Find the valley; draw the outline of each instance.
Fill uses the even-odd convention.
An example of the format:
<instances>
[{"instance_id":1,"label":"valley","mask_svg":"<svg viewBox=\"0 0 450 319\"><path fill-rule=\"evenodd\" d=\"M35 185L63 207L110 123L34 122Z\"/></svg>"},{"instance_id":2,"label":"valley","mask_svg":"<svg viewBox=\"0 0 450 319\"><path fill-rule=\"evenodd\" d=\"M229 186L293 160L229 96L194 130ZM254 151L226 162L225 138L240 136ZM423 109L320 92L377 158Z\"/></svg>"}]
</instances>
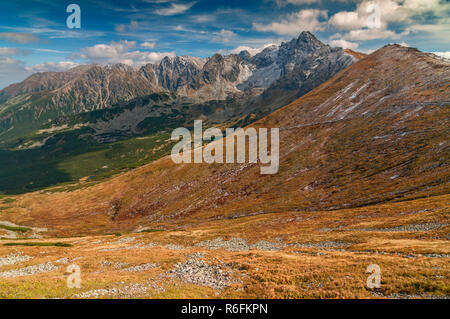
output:
<instances>
[{"instance_id":1,"label":"valley","mask_svg":"<svg viewBox=\"0 0 450 319\"><path fill-rule=\"evenodd\" d=\"M0 199L0 298L430 298L449 299L449 259L450 173L449 158L450 60L400 45L387 45L366 56L361 55L346 66L316 77L306 85L298 69L285 81L299 83L280 100L272 93L285 83L282 77L266 88L259 81L243 82L264 88L263 93L239 101L228 99L228 113L224 117L216 100L204 101L205 92L224 92L208 80L223 78L202 68L202 85L180 86L183 96L172 93L151 93L111 107L55 117L51 123L40 123L38 130L28 131L28 138L50 137L42 146L25 150L16 149L30 142L21 139L4 159L5 163L19 153L30 159L16 167L10 164L2 170L2 187L7 188L25 167L34 182L53 176L53 180L24 189L25 178L16 187L17 192L4 192ZM208 126L227 127L280 128L279 170L277 174L261 175L259 163L174 163L170 157L169 128L191 123L193 119L204 119ZM280 47L277 54L312 42L333 56L341 51L322 47L305 33ZM62 154L49 163L68 176L49 175L34 158L50 159L54 149ZM367 268L375 263L381 270L380 288L369 288ZM72 272L67 269L70 264L80 269L81 288L69 288L66 283ZM222 74L234 90L240 86L232 73ZM216 55L211 61L221 64L224 60ZM238 56L228 56L225 60L239 60ZM306 66L314 60L307 54ZM97 169L108 166L103 173ZM273 56L267 52L261 58ZM267 93L274 99L264 99Z\"/></svg>"},{"instance_id":2,"label":"valley","mask_svg":"<svg viewBox=\"0 0 450 319\"><path fill-rule=\"evenodd\" d=\"M167 154L166 136L176 127L191 127L194 119L203 119L207 126L243 127L298 98L326 80L361 57L340 48L333 48L320 42L310 32L304 32L291 41L268 47L253 56L246 51L228 55L215 54L209 60L186 56L167 57L157 64L149 64L137 69L121 64L104 66L96 65L82 65L65 72L46 72L34 74L21 83L13 84L0 91L0 193L11 194L23 193L61 184L72 183L89 176L111 176L118 172L142 165ZM147 137L155 141L165 141L156 146L136 142L138 137ZM149 155L144 149L152 153L152 147L165 149ZM79 167L70 163L84 163ZM133 151L142 155L131 155Z\"/></svg>"}]
</instances>

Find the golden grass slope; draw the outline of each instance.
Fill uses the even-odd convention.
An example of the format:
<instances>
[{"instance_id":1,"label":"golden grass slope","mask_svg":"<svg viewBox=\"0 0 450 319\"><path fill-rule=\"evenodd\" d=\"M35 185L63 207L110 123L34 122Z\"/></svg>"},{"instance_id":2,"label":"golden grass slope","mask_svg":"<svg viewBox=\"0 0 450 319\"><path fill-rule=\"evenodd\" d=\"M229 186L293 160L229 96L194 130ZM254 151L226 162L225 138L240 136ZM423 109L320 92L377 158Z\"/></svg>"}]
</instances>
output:
<instances>
[{"instance_id":1,"label":"golden grass slope","mask_svg":"<svg viewBox=\"0 0 450 319\"><path fill-rule=\"evenodd\" d=\"M31 258L25 261L11 265L0 266L0 276L3 272L39 264L52 263L58 269L32 276L19 276L11 278L0 278L0 298L76 298L83 293L86 298L386 298L444 298L450 295L450 272L448 261L450 250L448 243L449 219L448 209L449 195L335 211L289 212L266 214L232 219L206 220L196 225L186 225L180 228L156 232L78 237L38 240L9 240L1 243L34 241L71 243L73 247L44 247L0 246L0 258L19 252ZM180 263L185 262L192 253L203 253L205 263L220 266L224 272L230 272L239 280L223 289L217 289L165 276ZM235 251L220 248L211 250L198 244L206 240L213 240L221 237L225 242L234 238L246 239L251 245L262 239L270 243L282 243L287 245L284 249L264 250L256 247L249 250ZM66 285L68 264L77 264L81 269L81 289L69 289ZM366 270L369 264L378 264L381 269L381 288L369 289L366 285L368 274ZM400 225L430 224L437 221L448 226L424 231L386 231ZM124 269L150 263L158 265L148 270L129 272ZM92 295L102 290L106 295Z\"/></svg>"}]
</instances>

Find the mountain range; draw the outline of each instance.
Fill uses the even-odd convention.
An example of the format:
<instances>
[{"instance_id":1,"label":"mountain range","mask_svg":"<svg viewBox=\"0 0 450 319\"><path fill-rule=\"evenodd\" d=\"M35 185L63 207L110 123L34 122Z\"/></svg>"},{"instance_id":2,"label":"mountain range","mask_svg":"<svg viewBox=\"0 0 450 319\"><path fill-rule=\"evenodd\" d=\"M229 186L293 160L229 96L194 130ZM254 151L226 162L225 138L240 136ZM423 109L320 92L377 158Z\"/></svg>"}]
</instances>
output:
<instances>
[{"instance_id":1,"label":"mountain range","mask_svg":"<svg viewBox=\"0 0 450 319\"><path fill-rule=\"evenodd\" d=\"M229 219L264 214L283 212L335 210L449 194L449 149L450 61L398 45L388 45L349 66L300 98L253 123L251 127L280 128L280 164L278 174L261 176L259 164L176 164L167 156L96 185L78 185L78 190L65 187L31 195L33 199L22 203L27 207L26 217L41 227L54 219L55 234L72 233L77 225L70 222L74 216L83 216L83 224L99 225L88 230L76 229L83 233L119 229L132 230L140 225L155 227L198 224L208 220Z\"/></svg>"},{"instance_id":2,"label":"mountain range","mask_svg":"<svg viewBox=\"0 0 450 319\"><path fill-rule=\"evenodd\" d=\"M135 90L148 90L141 96L126 95L128 100L78 113L56 114L28 135L0 151L0 190L0 222L0 297L45 298L294 298L449 298L450 162L450 60L400 45L387 45L366 56L355 52L324 48L326 55L306 54L305 70L302 63L277 69L278 64L267 58L264 63L246 54L210 58L219 65L209 72L205 59L200 71L177 71ZM261 175L261 163L174 163L170 157L172 126L192 124L192 120L199 118L218 128L249 123L245 128L279 128L279 168L276 174ZM73 88L71 72L87 79L93 70L123 74L136 71L124 66L89 66L54 75L67 78L67 88ZM15 101L45 95L55 99L60 89L47 90L57 84L49 80L30 85L37 92L20 94L6 99L11 107ZM80 266L83 285L78 290L65 287L71 274L68 267ZM231 61L241 61L237 65L259 65L246 80L238 80L241 68L222 68ZM225 100L202 100L212 93L228 92ZM368 285L373 275L381 276L379 289ZM336 71L349 54L355 58L346 68ZM266 81L261 74L282 74L279 79ZM17 125L21 107L9 113ZM132 72L134 84L148 78ZM163 68L167 66L181 58L162 61ZM270 48L258 57L273 57ZM86 97L84 108L96 108ZM109 99L122 98L115 91L109 95ZM159 92L161 83L172 89ZM85 96L92 98L101 86L94 90ZM291 45L302 47L297 38ZM125 85L116 89L131 92ZM88 83L77 79L79 86Z\"/></svg>"},{"instance_id":3,"label":"mountain range","mask_svg":"<svg viewBox=\"0 0 450 319\"><path fill-rule=\"evenodd\" d=\"M157 64L148 64L138 69L122 64L104 66L96 65L83 65L64 72L47 72L34 74L22 82L8 86L0 92L0 132L5 136L18 136L14 132L31 132L21 127L39 128L56 118L103 109L112 108L126 104L134 99L157 93L169 93L189 104L199 104L210 101L234 100L235 108L233 113L224 115L219 102L209 116L219 121L229 120L235 117L254 112L269 112L304 94L355 61L354 57L340 48L333 48L320 42L310 32L303 32L298 38L279 46L273 45L252 56L248 51L227 55L216 54L207 59L186 56L166 57ZM269 96L271 101L266 101Z\"/></svg>"},{"instance_id":4,"label":"mountain range","mask_svg":"<svg viewBox=\"0 0 450 319\"><path fill-rule=\"evenodd\" d=\"M157 64L148 64L138 69L121 64L103 66L99 65L82 65L64 72L47 72L34 74L20 83L13 84L0 91L0 162L6 171L0 170L0 176L4 177L0 183L0 191L25 191L62 182L75 181L87 175L99 175L99 167L108 167L103 173L111 174L112 168L121 169L137 165L135 156L118 162L102 155L100 159L92 153L105 152L114 143L141 136L160 136L154 140L168 139L163 134L175 127L192 125L193 119L202 119L209 125L244 126L291 102L310 91L365 55L325 45L308 32L302 32L299 37L287 42L267 47L253 56L247 51L226 55L217 54L205 59L186 56L166 57ZM87 165L82 171L70 163L61 169L61 163L83 154ZM40 174L36 168L45 164L49 170ZM147 161L153 154L145 154L137 160ZM25 170L37 172L30 175L19 174ZM129 145L134 143L128 143L126 149L131 152Z\"/></svg>"}]
</instances>

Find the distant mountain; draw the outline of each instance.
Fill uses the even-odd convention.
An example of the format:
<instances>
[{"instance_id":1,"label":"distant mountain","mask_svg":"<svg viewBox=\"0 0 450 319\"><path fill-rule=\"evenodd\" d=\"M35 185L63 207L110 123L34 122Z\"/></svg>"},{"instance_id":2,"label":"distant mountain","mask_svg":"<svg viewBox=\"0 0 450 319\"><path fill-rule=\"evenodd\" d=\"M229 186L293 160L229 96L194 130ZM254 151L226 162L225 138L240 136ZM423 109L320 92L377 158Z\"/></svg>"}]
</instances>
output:
<instances>
[{"instance_id":1,"label":"distant mountain","mask_svg":"<svg viewBox=\"0 0 450 319\"><path fill-rule=\"evenodd\" d=\"M0 91L0 146L35 132L51 122L59 118L97 110L123 106L134 99L155 93L170 92L183 99L183 103L206 104L199 109L205 109L203 116L215 122L229 121L254 113L264 115L288 103L309 91L358 59L339 48L332 48L320 42L310 32L302 32L298 38L278 46L270 46L252 57L248 51L227 55L216 54L207 59L186 56L166 57L157 64L149 64L137 69L121 64L108 66L92 65L85 65L74 68L66 72L54 72L36 73L20 83L11 85Z\"/></svg>"},{"instance_id":2,"label":"distant mountain","mask_svg":"<svg viewBox=\"0 0 450 319\"><path fill-rule=\"evenodd\" d=\"M176 91L181 87L193 82L196 77L200 72L205 64L206 60L194 57L184 56L169 57L165 56L158 64L148 64L140 69L139 73L143 74L149 81L152 85L160 90Z\"/></svg>"},{"instance_id":3,"label":"distant mountain","mask_svg":"<svg viewBox=\"0 0 450 319\"><path fill-rule=\"evenodd\" d=\"M148 64L138 69L122 64L104 66L98 65L82 65L65 72L49 72L33 74L23 82L11 85L0 91L0 192L20 193L66 182L75 182L84 177L95 176L99 180L112 174L146 164L170 152L170 132L177 126L191 127L194 119L204 119L205 126L244 126L293 101L308 92L357 60L354 56L339 48L332 48L320 42L310 32L303 32L299 37L278 46L273 45L254 55L246 51L227 55L216 54L207 59L186 56L166 57L157 64Z\"/></svg>"},{"instance_id":4,"label":"distant mountain","mask_svg":"<svg viewBox=\"0 0 450 319\"><path fill-rule=\"evenodd\" d=\"M79 215L87 216L94 212L108 218L114 215L111 225L118 221L125 221L131 229L139 224L153 226L204 222L210 220L248 216L267 213L312 210L329 210L360 206L391 201L399 201L449 193L449 150L450 62L414 49L390 44L347 68L299 99L254 123L253 127L278 127L280 131L280 165L278 173L273 175L260 175L260 164L174 164L169 156L85 190L51 196L51 205L45 194L37 200L41 204L33 206L33 216L52 213L55 219L63 210L68 221Z\"/></svg>"},{"instance_id":5,"label":"distant mountain","mask_svg":"<svg viewBox=\"0 0 450 319\"><path fill-rule=\"evenodd\" d=\"M265 70L264 74L271 73L280 74L279 78L268 76L274 80L262 94L248 105L246 107L247 112L253 112L265 115L285 105L302 96L330 78L335 74L359 59L339 48L333 48L320 42L310 32L303 32L298 39L294 39L287 43L282 43L278 49L271 48L273 53L262 51L261 55L270 57L262 59L264 61L270 61L272 56L276 53L273 63L269 64L260 70ZM260 57L256 55L254 61L260 61Z\"/></svg>"}]
</instances>

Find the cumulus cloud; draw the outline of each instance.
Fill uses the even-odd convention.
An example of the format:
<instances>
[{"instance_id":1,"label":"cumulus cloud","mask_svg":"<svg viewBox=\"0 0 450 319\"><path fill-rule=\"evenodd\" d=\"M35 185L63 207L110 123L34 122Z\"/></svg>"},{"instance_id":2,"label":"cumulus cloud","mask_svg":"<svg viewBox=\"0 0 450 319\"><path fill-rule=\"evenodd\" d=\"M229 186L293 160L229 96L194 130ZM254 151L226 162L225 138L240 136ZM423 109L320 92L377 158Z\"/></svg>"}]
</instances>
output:
<instances>
[{"instance_id":1,"label":"cumulus cloud","mask_svg":"<svg viewBox=\"0 0 450 319\"><path fill-rule=\"evenodd\" d=\"M69 61L57 62L48 62L31 66L26 66L23 61L6 56L4 56L9 54L13 55L20 54L20 50L16 49L12 50L4 50L10 48L0 48L0 89L1 89L12 83L19 82L23 80L27 77L33 73L37 72L41 72L56 71L56 72L65 71L80 64L73 62Z\"/></svg>"},{"instance_id":2,"label":"cumulus cloud","mask_svg":"<svg viewBox=\"0 0 450 319\"><path fill-rule=\"evenodd\" d=\"M359 15L358 12L351 12L343 11L335 14L330 18L329 23L337 29L342 30L349 30L362 28L367 26L367 18Z\"/></svg>"},{"instance_id":3,"label":"cumulus cloud","mask_svg":"<svg viewBox=\"0 0 450 319\"><path fill-rule=\"evenodd\" d=\"M157 63L166 56L174 57L176 52L144 52L136 49L137 45L136 41L123 41L115 42L113 41L108 44L99 44L82 49L80 53L71 55L72 59L82 59L84 63L93 63L106 64L123 63L132 66L138 67L150 63ZM23 61L13 58L13 56L27 54L29 50L18 49L16 48L0 47L0 89L12 83L21 81L33 73L53 71L58 72L68 70L81 64L75 61L47 62L30 66L26 66ZM144 42L139 45L149 50L154 47L154 43L150 42ZM47 51L47 49L35 49L41 51Z\"/></svg>"},{"instance_id":4,"label":"cumulus cloud","mask_svg":"<svg viewBox=\"0 0 450 319\"><path fill-rule=\"evenodd\" d=\"M113 41L109 44L99 44L89 47L83 49L81 50L85 53L85 57L92 60L106 60L115 59L120 57L127 53L129 49L136 47L136 41L121 41L117 42Z\"/></svg>"},{"instance_id":5,"label":"cumulus cloud","mask_svg":"<svg viewBox=\"0 0 450 319\"><path fill-rule=\"evenodd\" d=\"M359 44L354 42L347 41L343 39L335 39L337 40L332 40L330 43L331 46L336 47L341 47L345 49L350 49L354 50L358 48Z\"/></svg>"},{"instance_id":6,"label":"cumulus cloud","mask_svg":"<svg viewBox=\"0 0 450 319\"><path fill-rule=\"evenodd\" d=\"M327 23L323 20L328 18L327 10L310 9L306 9L289 15L284 19L279 22L273 22L269 24L263 25L265 24L254 23L253 28L258 31L269 32L273 32L282 35L297 35L303 31L311 31L311 32L323 30Z\"/></svg>"},{"instance_id":7,"label":"cumulus cloud","mask_svg":"<svg viewBox=\"0 0 450 319\"><path fill-rule=\"evenodd\" d=\"M35 35L30 33L12 32L0 32L0 39L2 39L6 41L11 42L22 44L32 43L35 42L40 42L39 38Z\"/></svg>"},{"instance_id":8,"label":"cumulus cloud","mask_svg":"<svg viewBox=\"0 0 450 319\"><path fill-rule=\"evenodd\" d=\"M390 22L404 22L409 20L415 16L430 12L434 13L438 15L442 9L442 5L441 0L364 0L357 6L356 11L350 12L343 11L336 14L329 21L337 27L344 27L346 22L338 17L343 17L350 19L354 22L359 21L353 26L347 23L348 29L359 28L366 25L362 25L360 24L367 20L368 16L374 12L374 4L379 8L381 23L385 25Z\"/></svg>"},{"instance_id":9,"label":"cumulus cloud","mask_svg":"<svg viewBox=\"0 0 450 319\"><path fill-rule=\"evenodd\" d=\"M156 10L155 13L159 15L168 16L176 15L181 14L189 10L196 2L190 2L192 3L181 4L173 3L172 2L168 8L164 8Z\"/></svg>"},{"instance_id":10,"label":"cumulus cloud","mask_svg":"<svg viewBox=\"0 0 450 319\"><path fill-rule=\"evenodd\" d=\"M25 67L25 70L33 73L38 72L46 72L53 71L57 72L66 71L70 69L79 65L79 64L74 62L68 61L64 61L62 62L48 62L41 64L37 64L33 66L29 67Z\"/></svg>"},{"instance_id":11,"label":"cumulus cloud","mask_svg":"<svg viewBox=\"0 0 450 319\"><path fill-rule=\"evenodd\" d=\"M0 58L1 56L5 57L20 56L28 55L32 53L32 50L26 49L15 48L7 47L0 47Z\"/></svg>"},{"instance_id":12,"label":"cumulus cloud","mask_svg":"<svg viewBox=\"0 0 450 319\"><path fill-rule=\"evenodd\" d=\"M110 64L121 63L132 66L136 66L138 67L150 63L156 63L163 59L165 56L174 57L176 52L145 52L137 50L130 50L136 48L136 41L120 41L118 42L112 41L108 44L99 44L82 49L82 53L72 57L77 58L86 59L89 63ZM148 42L147 45L151 45Z\"/></svg>"},{"instance_id":13,"label":"cumulus cloud","mask_svg":"<svg viewBox=\"0 0 450 319\"><path fill-rule=\"evenodd\" d=\"M447 18L437 24L414 24L408 27L406 31L413 33L422 32L426 33L428 38L443 43L447 43L450 36L450 18Z\"/></svg>"},{"instance_id":14,"label":"cumulus cloud","mask_svg":"<svg viewBox=\"0 0 450 319\"><path fill-rule=\"evenodd\" d=\"M23 64L23 62L19 60L14 59L9 57L0 57L0 65L4 66L9 65L16 65Z\"/></svg>"},{"instance_id":15,"label":"cumulus cloud","mask_svg":"<svg viewBox=\"0 0 450 319\"><path fill-rule=\"evenodd\" d=\"M122 33L128 31L135 31L139 28L139 24L138 22L133 20L128 24L119 24L115 26L115 31L119 33Z\"/></svg>"},{"instance_id":16,"label":"cumulus cloud","mask_svg":"<svg viewBox=\"0 0 450 319\"><path fill-rule=\"evenodd\" d=\"M141 43L141 47L149 49L152 49L157 45L153 42L146 41L146 42Z\"/></svg>"},{"instance_id":17,"label":"cumulus cloud","mask_svg":"<svg viewBox=\"0 0 450 319\"><path fill-rule=\"evenodd\" d=\"M212 39L214 42L229 42L237 36L237 34L232 31L223 29L219 32L215 34L217 35Z\"/></svg>"},{"instance_id":18,"label":"cumulus cloud","mask_svg":"<svg viewBox=\"0 0 450 319\"><path fill-rule=\"evenodd\" d=\"M437 33L432 25L427 29L417 24L417 17L427 15L432 15L440 21L433 25L445 26L448 36L449 22L442 13L450 9L450 5L441 0L363 0L357 6L355 11L342 11L335 14L329 19L329 25L337 29L349 31L344 37L346 40L360 40L362 41L386 38L397 39L411 31L427 31L431 33ZM400 33L392 32L388 27L390 23L394 23L403 28L404 31ZM370 26L369 20L379 13L379 20L380 24L376 27Z\"/></svg>"},{"instance_id":19,"label":"cumulus cloud","mask_svg":"<svg viewBox=\"0 0 450 319\"><path fill-rule=\"evenodd\" d=\"M13 56L18 54L19 52L19 50L15 48L4 47L0 47L0 56Z\"/></svg>"},{"instance_id":20,"label":"cumulus cloud","mask_svg":"<svg viewBox=\"0 0 450 319\"><path fill-rule=\"evenodd\" d=\"M210 14L208 15L196 15L191 17L193 20L199 23L203 23L212 21L216 18L212 15Z\"/></svg>"},{"instance_id":21,"label":"cumulus cloud","mask_svg":"<svg viewBox=\"0 0 450 319\"><path fill-rule=\"evenodd\" d=\"M271 43L269 44L265 44L264 46L256 48L247 46L240 46L234 49L230 50L230 53L237 54L238 54L243 51L248 51L252 56L257 54L264 50L266 48L275 44Z\"/></svg>"},{"instance_id":22,"label":"cumulus cloud","mask_svg":"<svg viewBox=\"0 0 450 319\"><path fill-rule=\"evenodd\" d=\"M348 33L349 34L344 37L350 40L357 41L365 41L379 39L383 39L387 38L396 39L401 38L402 34L398 34L392 31L383 29L377 29L373 28L375 29L365 29L353 30Z\"/></svg>"},{"instance_id":23,"label":"cumulus cloud","mask_svg":"<svg viewBox=\"0 0 450 319\"><path fill-rule=\"evenodd\" d=\"M450 51L445 51L447 52L431 52L434 53L436 55L449 59L450 59Z\"/></svg>"}]
</instances>

